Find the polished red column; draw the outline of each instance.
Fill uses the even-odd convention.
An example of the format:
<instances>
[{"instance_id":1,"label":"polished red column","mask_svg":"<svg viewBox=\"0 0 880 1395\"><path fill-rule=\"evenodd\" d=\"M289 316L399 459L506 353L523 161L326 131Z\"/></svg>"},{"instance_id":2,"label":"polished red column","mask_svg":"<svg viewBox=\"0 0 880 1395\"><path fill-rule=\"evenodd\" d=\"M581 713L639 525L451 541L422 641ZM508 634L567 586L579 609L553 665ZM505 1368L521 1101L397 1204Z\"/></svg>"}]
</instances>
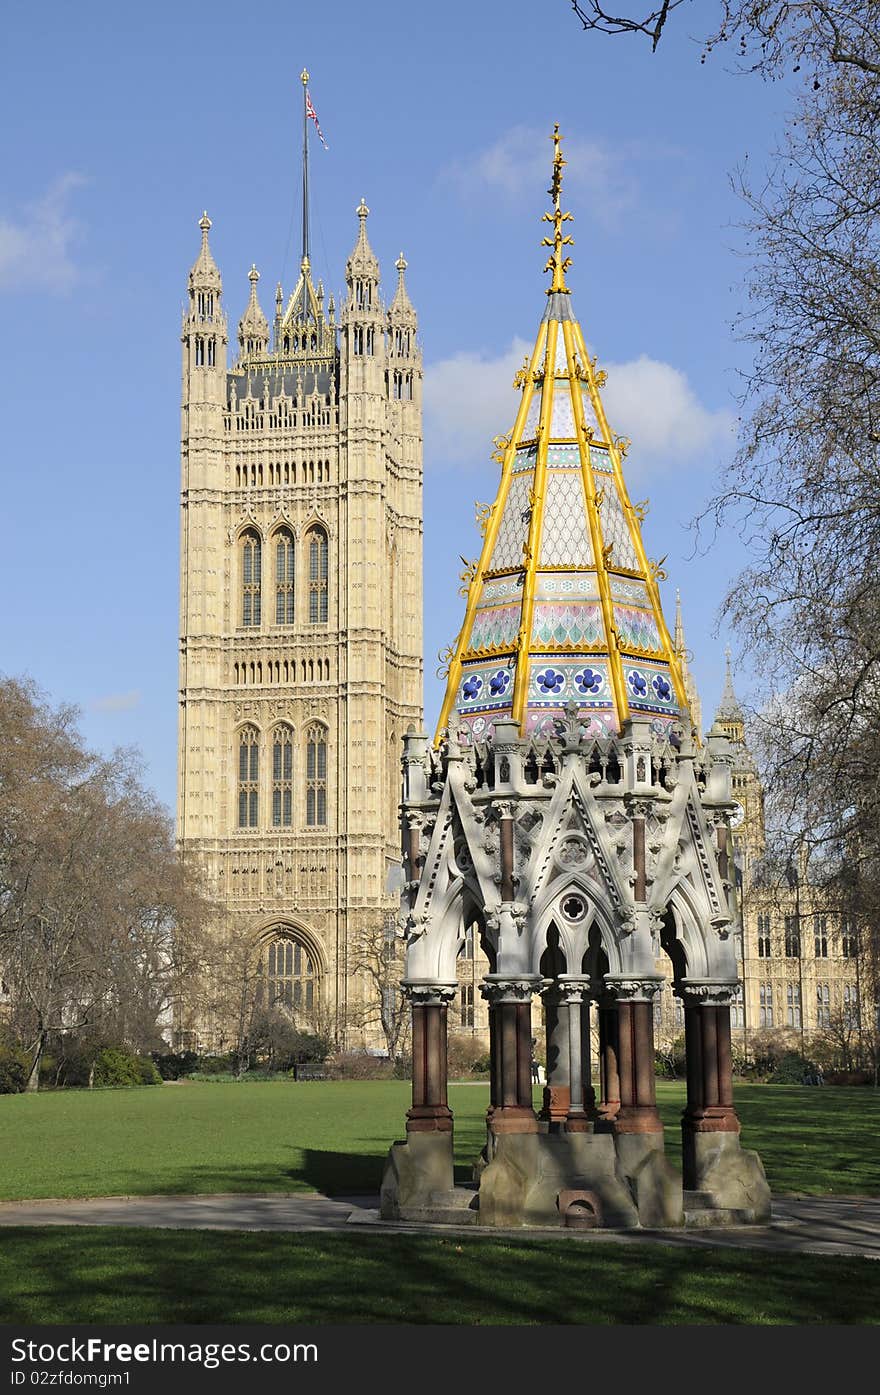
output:
<instances>
[{"instance_id":1,"label":"polished red column","mask_svg":"<svg viewBox=\"0 0 880 1395\"><path fill-rule=\"evenodd\" d=\"M407 1115L407 1132L452 1132L453 1118L447 1099L447 1023L448 1002L454 997L455 988L450 985L406 985L406 991L412 1002L412 1105Z\"/></svg>"},{"instance_id":2,"label":"polished red column","mask_svg":"<svg viewBox=\"0 0 880 1395\"><path fill-rule=\"evenodd\" d=\"M617 1016L618 1038L618 1064L620 1084L620 1107L613 1122L617 1133L662 1133L662 1125L656 1105L652 996L658 985L652 980L623 983L618 991Z\"/></svg>"},{"instance_id":3,"label":"polished red column","mask_svg":"<svg viewBox=\"0 0 880 1395\"><path fill-rule=\"evenodd\" d=\"M504 979L491 977L484 980L480 990L489 1003L491 1029L490 1040L493 1098L487 1117L489 1128L495 1133L523 1133L538 1132L538 1122L532 1103L531 1058L531 997L537 982L530 979Z\"/></svg>"},{"instance_id":4,"label":"polished red column","mask_svg":"<svg viewBox=\"0 0 880 1395\"><path fill-rule=\"evenodd\" d=\"M682 994L685 1004L685 1036L687 1083L687 1104L682 1116L683 1174L685 1188L692 1189L698 1185L697 1169L693 1140L697 1133L727 1132L740 1133L740 1124L733 1104L731 1039L729 1001L733 990L729 985L684 985Z\"/></svg>"},{"instance_id":5,"label":"polished red column","mask_svg":"<svg viewBox=\"0 0 880 1395\"><path fill-rule=\"evenodd\" d=\"M600 1001L598 1007L599 1033L599 1060L601 1101L597 1108L599 1119L607 1124L612 1124L620 1108L620 1084L618 1064L618 1033L617 1002L606 994Z\"/></svg>"}]
</instances>

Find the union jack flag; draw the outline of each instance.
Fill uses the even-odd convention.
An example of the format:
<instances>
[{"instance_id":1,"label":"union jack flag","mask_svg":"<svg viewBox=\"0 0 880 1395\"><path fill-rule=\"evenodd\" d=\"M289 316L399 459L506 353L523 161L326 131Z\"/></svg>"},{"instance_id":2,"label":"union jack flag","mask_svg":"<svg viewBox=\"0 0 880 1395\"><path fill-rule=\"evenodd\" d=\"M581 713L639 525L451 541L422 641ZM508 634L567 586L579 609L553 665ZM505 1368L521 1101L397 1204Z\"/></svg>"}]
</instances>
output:
<instances>
[{"instance_id":1,"label":"union jack flag","mask_svg":"<svg viewBox=\"0 0 880 1395\"><path fill-rule=\"evenodd\" d=\"M329 149L326 141L324 137L308 90L306 90L306 115L314 122L318 136L325 149Z\"/></svg>"}]
</instances>

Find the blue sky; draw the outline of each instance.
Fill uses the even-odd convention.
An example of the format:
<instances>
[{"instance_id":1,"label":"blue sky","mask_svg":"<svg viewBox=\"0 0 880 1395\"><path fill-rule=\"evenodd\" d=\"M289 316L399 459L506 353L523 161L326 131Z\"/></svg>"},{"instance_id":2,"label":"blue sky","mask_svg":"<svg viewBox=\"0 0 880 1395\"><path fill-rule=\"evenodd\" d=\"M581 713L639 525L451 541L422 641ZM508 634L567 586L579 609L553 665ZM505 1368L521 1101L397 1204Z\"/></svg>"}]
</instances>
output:
<instances>
[{"instance_id":1,"label":"blue sky","mask_svg":"<svg viewBox=\"0 0 880 1395\"><path fill-rule=\"evenodd\" d=\"M634 497L652 500L644 532L650 556L668 555L667 617L679 587L704 710L710 713L722 689L724 634L714 634L718 603L744 556L732 534L698 556L688 527L733 449L738 371L749 361L730 324L744 302L739 203L730 188L729 173L744 161L759 174L778 135L791 93L727 71L716 56L701 65L694 12L670 27L656 55L640 40L583 34L567 0L409 7L391 3L275 6L267 13L233 4L159 0L139 10L87 0L77 7L51 2L6 13L0 108L6 138L0 173L0 314L6 410L1 468L8 530L2 554L2 670L31 674L53 699L80 705L84 735L97 747L139 746L147 780L170 806L174 801L177 717L180 310L203 207L208 208L232 334L246 302L251 262L261 268L264 309L280 276L288 288L298 256L300 69L309 67L311 92L330 150L313 147L313 264L329 290L340 287L362 194L371 208L369 233L390 291L398 252L405 250L425 357L426 716L432 725L441 697L435 658L460 625L459 556L477 554L473 501L493 498L498 468L488 460L492 436L510 429L516 404L510 381L543 311L542 228L554 120L567 138L566 204L575 215L571 285L584 332L610 377L605 396L612 427L633 440L628 472Z\"/></svg>"}]
</instances>

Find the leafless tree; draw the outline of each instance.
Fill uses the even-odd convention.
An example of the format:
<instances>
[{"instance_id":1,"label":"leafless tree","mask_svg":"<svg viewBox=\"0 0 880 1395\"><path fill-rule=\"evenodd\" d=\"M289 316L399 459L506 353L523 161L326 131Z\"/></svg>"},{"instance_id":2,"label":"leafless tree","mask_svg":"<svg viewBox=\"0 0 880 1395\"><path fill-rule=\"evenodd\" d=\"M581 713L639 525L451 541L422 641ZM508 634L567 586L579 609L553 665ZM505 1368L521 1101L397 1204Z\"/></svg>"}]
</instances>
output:
<instances>
[{"instance_id":1,"label":"leafless tree","mask_svg":"<svg viewBox=\"0 0 880 1395\"><path fill-rule=\"evenodd\" d=\"M405 1049L409 1024L409 1011L400 986L403 970L403 943L396 931L396 917L390 912L382 922L374 921L355 932L350 962L351 972L359 978L365 994L350 1007L350 1025L356 1029L382 1032L389 1058L396 1059Z\"/></svg>"},{"instance_id":2,"label":"leafless tree","mask_svg":"<svg viewBox=\"0 0 880 1395\"><path fill-rule=\"evenodd\" d=\"M201 954L204 905L194 871L177 856L168 815L140 783L137 759L124 751L104 760L83 748L70 709L51 710L31 683L10 679L0 681L0 965L7 988L10 1022L30 1050L29 1090L38 1088L40 1064L49 1037L88 1032L94 1039L103 1034L141 1050L157 1044L160 1020Z\"/></svg>"},{"instance_id":3,"label":"leafless tree","mask_svg":"<svg viewBox=\"0 0 880 1395\"><path fill-rule=\"evenodd\" d=\"M732 45L739 68L769 77L805 70L817 86L827 65L850 66L875 75L880 74L877 58L873 51L878 25L878 6L875 0L716 0L717 27L701 41L703 62L716 49ZM671 15L685 0L668 0L646 13L641 6L629 14L615 15L596 0L572 0L572 8L586 30L610 34L640 34L649 39L655 52Z\"/></svg>"}]
</instances>

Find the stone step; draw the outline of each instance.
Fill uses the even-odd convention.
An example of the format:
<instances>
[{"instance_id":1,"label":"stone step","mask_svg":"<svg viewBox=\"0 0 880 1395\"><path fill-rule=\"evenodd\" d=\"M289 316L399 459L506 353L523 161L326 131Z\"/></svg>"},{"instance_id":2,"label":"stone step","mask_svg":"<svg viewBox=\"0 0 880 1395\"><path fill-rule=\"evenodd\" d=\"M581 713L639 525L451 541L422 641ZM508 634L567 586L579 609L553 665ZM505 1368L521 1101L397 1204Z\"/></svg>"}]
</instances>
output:
<instances>
[{"instance_id":1,"label":"stone step","mask_svg":"<svg viewBox=\"0 0 880 1395\"><path fill-rule=\"evenodd\" d=\"M718 1207L702 1205L695 1208L686 1208L684 1214L686 1228L704 1229L756 1224L755 1213L748 1209Z\"/></svg>"}]
</instances>

